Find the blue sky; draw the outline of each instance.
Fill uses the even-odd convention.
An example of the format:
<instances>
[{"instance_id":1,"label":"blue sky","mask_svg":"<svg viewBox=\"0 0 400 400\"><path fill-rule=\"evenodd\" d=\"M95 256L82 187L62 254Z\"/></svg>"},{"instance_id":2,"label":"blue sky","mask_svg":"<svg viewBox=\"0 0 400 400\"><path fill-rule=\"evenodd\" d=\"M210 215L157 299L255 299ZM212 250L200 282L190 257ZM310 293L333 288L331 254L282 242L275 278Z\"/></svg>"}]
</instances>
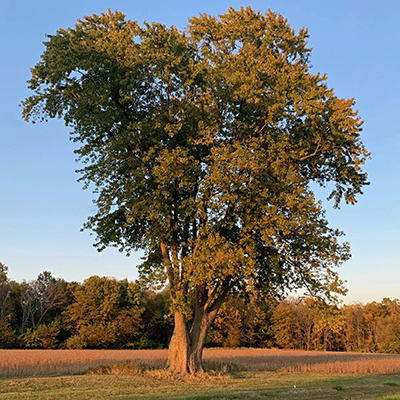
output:
<instances>
[{"instance_id":1,"label":"blue sky","mask_svg":"<svg viewBox=\"0 0 400 400\"><path fill-rule=\"evenodd\" d=\"M200 0L194 1L162 0L108 0L71 0L67 3L47 0L0 0L0 211L0 261L9 266L9 278L20 281L33 279L44 270L52 271L53 276L80 281L94 274L134 280L137 276L135 265L141 262L139 253L128 257L111 249L98 253L88 232L79 232L92 210L92 193L83 190L74 171L80 166L74 161L73 145L68 138L68 130L61 121L32 125L23 121L18 103L29 95L26 82L30 76L29 68L35 65L44 49L45 34L53 34L57 29L73 26L77 20L85 15L98 14L110 8L125 13L129 19L148 22L157 21L183 29L189 17L201 13L217 15L225 12L230 7L250 6L263 12L270 10L283 14L296 30L304 26L309 28L313 72L327 73L329 86L334 88L337 95L344 98L355 97L356 106L365 122L362 140L373 156L366 166L371 183L356 206L344 206L339 210L333 210L330 204L326 204L327 216L331 226L344 230L352 248L353 258L341 267L340 276L347 281L348 292L345 303L379 301L384 297L400 298L400 261L398 256L400 247L400 159L399 155L400 141L398 118L400 106L399 96L400 90L399 68L400 60L399 33L400 2L396 0L339 0L333 1L309 0L258 0L250 1Z\"/></svg>"}]
</instances>

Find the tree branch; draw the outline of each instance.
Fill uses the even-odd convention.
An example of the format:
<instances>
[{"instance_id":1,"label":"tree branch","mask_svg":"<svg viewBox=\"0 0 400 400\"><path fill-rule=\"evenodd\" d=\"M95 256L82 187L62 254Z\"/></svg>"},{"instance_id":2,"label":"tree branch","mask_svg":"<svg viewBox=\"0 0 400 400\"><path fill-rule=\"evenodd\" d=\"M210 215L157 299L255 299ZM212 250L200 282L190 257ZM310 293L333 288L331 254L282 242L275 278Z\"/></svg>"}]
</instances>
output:
<instances>
[{"instance_id":1,"label":"tree branch","mask_svg":"<svg viewBox=\"0 0 400 400\"><path fill-rule=\"evenodd\" d=\"M316 155L321 147L322 138L320 138L318 142L317 146L314 152L313 153L308 155L301 158L300 157L300 161L303 161Z\"/></svg>"}]
</instances>

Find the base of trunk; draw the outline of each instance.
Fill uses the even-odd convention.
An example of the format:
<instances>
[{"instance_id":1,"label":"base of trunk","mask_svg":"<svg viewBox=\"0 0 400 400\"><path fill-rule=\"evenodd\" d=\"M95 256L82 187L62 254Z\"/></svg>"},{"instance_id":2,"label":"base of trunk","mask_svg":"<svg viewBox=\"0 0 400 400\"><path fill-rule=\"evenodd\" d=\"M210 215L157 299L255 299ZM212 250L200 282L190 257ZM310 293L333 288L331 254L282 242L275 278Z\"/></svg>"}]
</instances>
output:
<instances>
[{"instance_id":1,"label":"base of trunk","mask_svg":"<svg viewBox=\"0 0 400 400\"><path fill-rule=\"evenodd\" d=\"M203 371L202 362L202 353L204 341L192 340L187 330L185 318L180 314L175 314L175 327L173 335L171 339L168 351L168 361L167 368L172 372L183 375L188 374L195 374Z\"/></svg>"},{"instance_id":2,"label":"base of trunk","mask_svg":"<svg viewBox=\"0 0 400 400\"><path fill-rule=\"evenodd\" d=\"M196 297L194 319L189 333L188 331L186 321L184 314L179 312L175 312L174 317L175 326L173 335L170 343L168 357L168 367L170 371L181 374L195 374L203 371L202 362L202 357L204 345L206 338L207 331L214 320L226 294L226 291L222 291L214 301L211 306L206 307L208 300L208 293L205 287L196 289Z\"/></svg>"},{"instance_id":3,"label":"base of trunk","mask_svg":"<svg viewBox=\"0 0 400 400\"><path fill-rule=\"evenodd\" d=\"M197 351L192 351L189 345L188 347L182 346L176 343L174 344L171 343L168 352L168 362L167 367L171 372L180 374L181 375L192 374L196 374L204 371L202 364L202 360Z\"/></svg>"},{"instance_id":4,"label":"base of trunk","mask_svg":"<svg viewBox=\"0 0 400 400\"><path fill-rule=\"evenodd\" d=\"M177 336L174 331L174 333L170 343L168 351L168 362L167 366L170 371L176 373L184 375L189 373L188 358L189 360L189 344L187 340L183 340Z\"/></svg>"}]
</instances>

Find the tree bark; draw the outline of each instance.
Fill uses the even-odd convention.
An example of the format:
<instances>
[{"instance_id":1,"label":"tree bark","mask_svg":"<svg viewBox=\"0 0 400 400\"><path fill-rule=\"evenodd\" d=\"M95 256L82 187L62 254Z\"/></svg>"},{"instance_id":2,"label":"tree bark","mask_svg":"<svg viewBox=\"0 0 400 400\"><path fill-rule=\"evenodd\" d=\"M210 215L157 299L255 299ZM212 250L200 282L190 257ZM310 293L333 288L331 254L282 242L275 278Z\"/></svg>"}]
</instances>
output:
<instances>
[{"instance_id":1,"label":"tree bark","mask_svg":"<svg viewBox=\"0 0 400 400\"><path fill-rule=\"evenodd\" d=\"M175 325L174 332L171 339L168 352L168 369L173 372L184 375L187 374L195 374L203 371L202 362L202 355L207 332L206 317L201 318L201 323L198 325L194 323L189 334L184 316L180 313L175 313L174 317Z\"/></svg>"},{"instance_id":2,"label":"tree bark","mask_svg":"<svg viewBox=\"0 0 400 400\"><path fill-rule=\"evenodd\" d=\"M204 345L208 329L215 317L213 319L209 312L203 309L195 311L195 317L190 331L189 336L191 344L191 350L189 356L189 373L195 373L203 371L202 360Z\"/></svg>"},{"instance_id":3,"label":"tree bark","mask_svg":"<svg viewBox=\"0 0 400 400\"><path fill-rule=\"evenodd\" d=\"M174 324L175 322L174 331L170 343L168 351L168 369L173 372L185 375L189 372L188 363L189 356L190 350L190 344L189 337L186 324L186 319L183 313L179 312L175 312L174 317Z\"/></svg>"},{"instance_id":4,"label":"tree bark","mask_svg":"<svg viewBox=\"0 0 400 400\"><path fill-rule=\"evenodd\" d=\"M173 335L170 342L168 354L168 369L174 373L185 374L195 374L203 371L202 360L203 350L207 332L214 320L221 306L226 294L226 290L222 293L210 304L207 292L204 288L198 288L196 292L196 300L193 324L189 332L188 332L186 320L185 316L179 312L175 312L174 316L175 326Z\"/></svg>"}]
</instances>

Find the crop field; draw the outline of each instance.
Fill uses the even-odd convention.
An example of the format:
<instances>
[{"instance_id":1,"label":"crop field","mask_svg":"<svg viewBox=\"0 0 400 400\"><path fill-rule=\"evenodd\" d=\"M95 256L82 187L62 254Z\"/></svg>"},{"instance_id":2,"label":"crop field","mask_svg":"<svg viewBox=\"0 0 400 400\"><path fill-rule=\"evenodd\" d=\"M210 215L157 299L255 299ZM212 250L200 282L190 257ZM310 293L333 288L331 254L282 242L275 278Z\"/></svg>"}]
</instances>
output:
<instances>
[{"instance_id":1,"label":"crop field","mask_svg":"<svg viewBox=\"0 0 400 400\"><path fill-rule=\"evenodd\" d=\"M295 350L254 349L204 349L204 362L206 369L222 371L272 371L321 374L370 374L374 375L389 374L400 374L400 355L333 352L311 352ZM63 375L80 374L102 366L127 363L148 369L160 369L166 366L167 350L0 350L0 378L6 378Z\"/></svg>"},{"instance_id":2,"label":"crop field","mask_svg":"<svg viewBox=\"0 0 400 400\"><path fill-rule=\"evenodd\" d=\"M264 349L205 349L204 362L207 372L194 377L182 378L171 375L162 368L166 365L167 350L0 350L0 400L29 399L188 399L196 400L209 399L294 399L302 400L321 399L343 400L348 399L400 400L400 355L324 352L289 351Z\"/></svg>"}]
</instances>

